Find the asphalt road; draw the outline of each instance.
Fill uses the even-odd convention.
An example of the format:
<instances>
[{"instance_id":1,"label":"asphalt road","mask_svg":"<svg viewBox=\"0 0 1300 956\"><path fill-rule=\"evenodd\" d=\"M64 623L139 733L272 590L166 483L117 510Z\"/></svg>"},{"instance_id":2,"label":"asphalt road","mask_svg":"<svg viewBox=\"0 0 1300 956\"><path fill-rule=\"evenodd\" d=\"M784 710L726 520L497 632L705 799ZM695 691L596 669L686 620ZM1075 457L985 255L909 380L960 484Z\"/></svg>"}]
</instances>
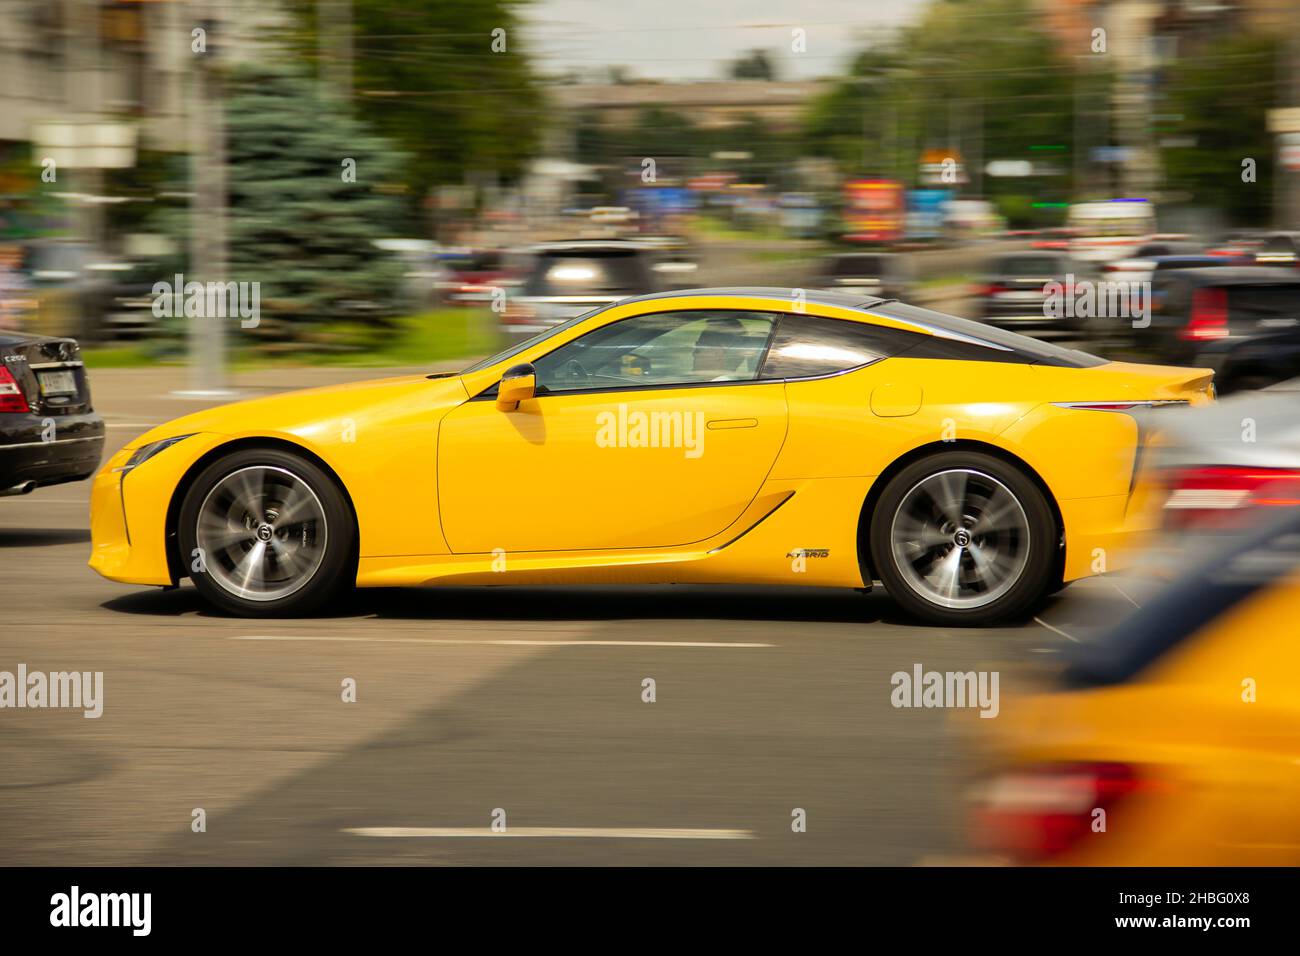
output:
<instances>
[{"instance_id":1,"label":"asphalt road","mask_svg":"<svg viewBox=\"0 0 1300 956\"><path fill-rule=\"evenodd\" d=\"M256 622L223 617L204 609L188 585L174 592L112 584L88 570L87 485L81 483L0 500L0 671L103 671L103 716L93 720L71 710L0 709L0 857L10 864L922 864L965 860L959 798L967 761L948 711L892 708L890 674L921 662L927 670L1000 669L1002 695L1029 689L1049 672L1054 652L1129 610L1134 592L1111 581L1084 581L1063 591L1033 622L996 630L948 630L911 626L883 593L666 587L607 589L476 589L360 592L344 617ZM148 426L203 404L173 397L184 372L105 370L91 380L115 449ZM242 376L244 394L382 373L319 370ZM806 811L806 832L791 831L794 809ZM356 681L356 703L341 699L346 678ZM655 702L642 701L644 679L655 680ZM506 833L491 832L495 811L504 811ZM204 810L206 832L192 829L195 809Z\"/></svg>"}]
</instances>

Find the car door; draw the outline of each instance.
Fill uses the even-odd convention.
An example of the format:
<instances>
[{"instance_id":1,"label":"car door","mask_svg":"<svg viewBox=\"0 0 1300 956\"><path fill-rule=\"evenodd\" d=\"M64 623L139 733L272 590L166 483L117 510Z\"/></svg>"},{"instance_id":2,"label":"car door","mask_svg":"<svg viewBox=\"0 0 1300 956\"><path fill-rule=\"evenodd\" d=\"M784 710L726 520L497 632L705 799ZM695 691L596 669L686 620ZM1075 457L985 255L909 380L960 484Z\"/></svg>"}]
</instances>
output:
<instances>
[{"instance_id":1,"label":"car door","mask_svg":"<svg viewBox=\"0 0 1300 956\"><path fill-rule=\"evenodd\" d=\"M775 322L767 313L707 310L649 313L602 326L535 360L538 395L507 411L496 406L494 388L450 412L439 427L439 505L444 533L453 552L638 549L687 545L719 534L736 520L757 493L785 441L787 416L783 382L757 380Z\"/></svg>"}]
</instances>

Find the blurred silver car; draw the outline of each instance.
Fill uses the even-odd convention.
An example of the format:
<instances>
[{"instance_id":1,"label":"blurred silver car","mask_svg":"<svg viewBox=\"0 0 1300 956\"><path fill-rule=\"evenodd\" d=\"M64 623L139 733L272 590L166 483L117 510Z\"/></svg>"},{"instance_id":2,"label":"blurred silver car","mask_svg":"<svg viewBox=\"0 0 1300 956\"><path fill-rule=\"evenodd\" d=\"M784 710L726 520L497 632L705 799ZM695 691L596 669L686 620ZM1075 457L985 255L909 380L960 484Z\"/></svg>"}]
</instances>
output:
<instances>
[{"instance_id":1,"label":"blurred silver car","mask_svg":"<svg viewBox=\"0 0 1300 956\"><path fill-rule=\"evenodd\" d=\"M502 314L501 330L508 341L522 340L593 309L611 304L625 298L660 291L655 271L655 250L646 244L623 240L574 240L541 244L531 248L531 261L519 293L509 298Z\"/></svg>"},{"instance_id":2,"label":"blurred silver car","mask_svg":"<svg viewBox=\"0 0 1300 956\"><path fill-rule=\"evenodd\" d=\"M1160 449L1154 465L1165 489L1164 526L1185 539L1203 532L1239 531L1274 509L1300 504L1300 377L1259 391L1242 392L1207 407L1177 410L1162 416Z\"/></svg>"}]
</instances>

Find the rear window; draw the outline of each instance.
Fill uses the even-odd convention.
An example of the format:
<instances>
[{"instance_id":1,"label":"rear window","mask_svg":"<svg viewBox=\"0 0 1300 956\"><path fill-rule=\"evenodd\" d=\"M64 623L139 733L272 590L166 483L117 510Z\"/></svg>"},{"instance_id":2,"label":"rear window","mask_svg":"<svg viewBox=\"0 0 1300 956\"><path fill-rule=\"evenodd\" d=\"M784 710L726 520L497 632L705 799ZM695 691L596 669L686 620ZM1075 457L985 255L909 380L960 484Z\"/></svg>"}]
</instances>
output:
<instances>
[{"instance_id":1,"label":"rear window","mask_svg":"<svg viewBox=\"0 0 1300 956\"><path fill-rule=\"evenodd\" d=\"M445 257L444 261L448 267L456 271L473 272L499 270L502 266L502 255L498 252L483 252L480 253L457 254Z\"/></svg>"},{"instance_id":2,"label":"rear window","mask_svg":"<svg viewBox=\"0 0 1300 956\"><path fill-rule=\"evenodd\" d=\"M997 275L1016 277L1050 277L1067 272L1064 259L1052 257L1033 257L1019 256L1017 257L1005 257L995 261L993 271Z\"/></svg>"},{"instance_id":3,"label":"rear window","mask_svg":"<svg viewBox=\"0 0 1300 956\"><path fill-rule=\"evenodd\" d=\"M1209 623L1269 587L1279 584L1300 570L1300 509L1291 509L1282 522L1238 539L1229 539L1213 558L1181 577L1102 638L1078 645L1071 653L1062 679L1066 686L1077 689L1125 683L1192 638Z\"/></svg>"},{"instance_id":4,"label":"rear window","mask_svg":"<svg viewBox=\"0 0 1300 956\"><path fill-rule=\"evenodd\" d=\"M616 250L607 252L546 252L538 255L524 289L524 295L547 296L610 294L635 295L651 291L648 270L644 256L633 250Z\"/></svg>"},{"instance_id":5,"label":"rear window","mask_svg":"<svg viewBox=\"0 0 1300 956\"><path fill-rule=\"evenodd\" d=\"M880 256L854 256L852 257L841 257L832 261L829 274L836 278L849 278L865 276L882 276L886 268L886 262Z\"/></svg>"},{"instance_id":6,"label":"rear window","mask_svg":"<svg viewBox=\"0 0 1300 956\"><path fill-rule=\"evenodd\" d=\"M762 378L798 378L825 375L856 368L903 351L915 342L916 335L859 322L811 316L786 315L781 317L763 368Z\"/></svg>"},{"instance_id":7,"label":"rear window","mask_svg":"<svg viewBox=\"0 0 1300 956\"><path fill-rule=\"evenodd\" d=\"M962 358L1006 361L1009 356L1029 364L1039 364L1077 368L1095 367L1106 364L1108 360L1079 350L1069 349L982 323L898 302L889 302L868 308L871 313L898 319L969 340L974 340L969 353ZM993 348L981 347L980 342L989 343ZM981 350L992 354L981 355Z\"/></svg>"},{"instance_id":8,"label":"rear window","mask_svg":"<svg viewBox=\"0 0 1300 956\"><path fill-rule=\"evenodd\" d=\"M1270 319L1293 320L1300 318L1300 283L1271 286L1232 286L1228 288L1229 312L1232 318L1254 321L1265 321Z\"/></svg>"}]
</instances>

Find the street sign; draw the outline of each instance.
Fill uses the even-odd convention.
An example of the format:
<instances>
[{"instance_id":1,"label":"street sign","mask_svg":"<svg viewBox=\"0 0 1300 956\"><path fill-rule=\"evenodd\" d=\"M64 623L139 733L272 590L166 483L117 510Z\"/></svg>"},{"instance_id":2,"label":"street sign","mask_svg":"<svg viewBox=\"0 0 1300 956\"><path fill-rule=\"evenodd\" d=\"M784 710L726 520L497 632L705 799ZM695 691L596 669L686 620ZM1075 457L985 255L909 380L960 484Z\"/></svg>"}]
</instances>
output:
<instances>
[{"instance_id":1,"label":"street sign","mask_svg":"<svg viewBox=\"0 0 1300 956\"><path fill-rule=\"evenodd\" d=\"M130 124L118 123L39 122L33 125L32 139L36 147L32 155L38 164L45 159L53 159L59 168L131 168L135 165L136 145L136 127Z\"/></svg>"},{"instance_id":2,"label":"street sign","mask_svg":"<svg viewBox=\"0 0 1300 956\"><path fill-rule=\"evenodd\" d=\"M1287 107L1268 110L1268 128L1270 132L1279 133L1291 133L1300 132L1300 107Z\"/></svg>"}]
</instances>

